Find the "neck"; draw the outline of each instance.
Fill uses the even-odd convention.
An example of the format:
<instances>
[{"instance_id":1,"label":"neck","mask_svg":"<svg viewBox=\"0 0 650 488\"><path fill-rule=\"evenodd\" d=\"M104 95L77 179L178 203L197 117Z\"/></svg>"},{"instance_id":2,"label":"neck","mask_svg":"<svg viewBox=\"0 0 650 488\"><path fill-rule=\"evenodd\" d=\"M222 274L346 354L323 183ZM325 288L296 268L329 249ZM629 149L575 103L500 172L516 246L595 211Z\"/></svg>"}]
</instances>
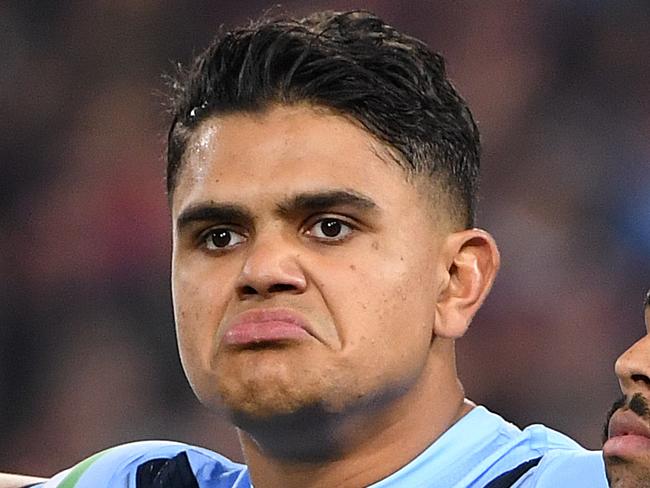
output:
<instances>
[{"instance_id":1,"label":"neck","mask_svg":"<svg viewBox=\"0 0 650 488\"><path fill-rule=\"evenodd\" d=\"M452 341L435 345L443 350L432 351L431 358L418 381L402 394L384 404L365 405L348 412L332 415L315 410L290 418L283 419L261 428L245 427L246 431L240 429L240 439L255 488L284 488L303 487L315 488L337 486L367 486L388 476L410 462L428 447L453 424L473 408L470 403L464 400L462 387L457 379Z\"/></svg>"}]
</instances>

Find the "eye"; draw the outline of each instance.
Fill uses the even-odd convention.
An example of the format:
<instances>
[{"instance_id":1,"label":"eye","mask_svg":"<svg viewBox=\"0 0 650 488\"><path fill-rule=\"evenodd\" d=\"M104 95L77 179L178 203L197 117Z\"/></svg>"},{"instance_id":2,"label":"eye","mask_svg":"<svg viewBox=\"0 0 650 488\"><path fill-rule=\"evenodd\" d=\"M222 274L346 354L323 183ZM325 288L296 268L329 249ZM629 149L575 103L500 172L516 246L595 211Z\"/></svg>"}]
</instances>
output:
<instances>
[{"instance_id":1,"label":"eye","mask_svg":"<svg viewBox=\"0 0 650 488\"><path fill-rule=\"evenodd\" d=\"M340 219L334 218L324 218L317 221L307 232L308 235L324 240L335 241L343 240L352 233L353 229L351 226Z\"/></svg>"},{"instance_id":2,"label":"eye","mask_svg":"<svg viewBox=\"0 0 650 488\"><path fill-rule=\"evenodd\" d=\"M224 250L232 247L242 242L246 239L244 235L227 228L213 228L205 233L202 238L202 242L207 250L213 251L218 250Z\"/></svg>"}]
</instances>

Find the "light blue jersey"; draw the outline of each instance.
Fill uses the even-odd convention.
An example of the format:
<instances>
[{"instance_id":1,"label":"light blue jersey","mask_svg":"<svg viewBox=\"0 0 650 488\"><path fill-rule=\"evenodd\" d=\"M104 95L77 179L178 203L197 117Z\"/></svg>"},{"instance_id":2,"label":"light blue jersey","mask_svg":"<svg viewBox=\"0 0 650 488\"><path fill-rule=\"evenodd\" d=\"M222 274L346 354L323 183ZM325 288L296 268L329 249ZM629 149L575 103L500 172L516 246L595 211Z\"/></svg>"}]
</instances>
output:
<instances>
[{"instance_id":1,"label":"light blue jersey","mask_svg":"<svg viewBox=\"0 0 650 488\"><path fill-rule=\"evenodd\" d=\"M408 464L386 478L372 485L373 488L482 488L500 475L531 459L542 457L539 463L527 472L514 484L512 488L607 488L602 455L597 451L587 451L564 435L540 425L530 426L523 431L482 407L476 407L457 422L428 448ZM97 454L43 484L43 488L138 488L152 486L179 486L172 480L181 479L161 476L169 481L161 484L160 475L156 485L146 483L148 471L159 470L168 459L167 468L182 464L194 484L182 485L203 488L252 488L247 467L208 450L180 443L161 441L143 441L119 446Z\"/></svg>"}]
</instances>

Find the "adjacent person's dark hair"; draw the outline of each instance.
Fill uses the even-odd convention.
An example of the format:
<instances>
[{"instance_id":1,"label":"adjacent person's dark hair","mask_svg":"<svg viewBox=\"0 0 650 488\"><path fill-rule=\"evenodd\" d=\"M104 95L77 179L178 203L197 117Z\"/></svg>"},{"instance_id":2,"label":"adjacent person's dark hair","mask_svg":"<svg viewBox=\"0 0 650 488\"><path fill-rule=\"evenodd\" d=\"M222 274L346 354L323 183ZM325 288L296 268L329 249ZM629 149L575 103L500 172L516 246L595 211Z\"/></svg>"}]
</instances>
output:
<instances>
[{"instance_id":1,"label":"adjacent person's dark hair","mask_svg":"<svg viewBox=\"0 0 650 488\"><path fill-rule=\"evenodd\" d=\"M294 104L305 103L326 108L357 121L370 133L389 147L396 162L412 175L427 175L434 184L449 194L451 203L461 225L473 227L479 171L480 146L478 129L467 106L446 77L443 57L431 51L422 41L401 33L370 12L356 11L344 13L320 12L300 20L284 18L260 21L218 37L193 63L187 71L181 70L172 83L171 109L174 117L168 136L167 189L171 199L190 136L199 123L209 117L237 112L259 112L274 104Z\"/></svg>"}]
</instances>

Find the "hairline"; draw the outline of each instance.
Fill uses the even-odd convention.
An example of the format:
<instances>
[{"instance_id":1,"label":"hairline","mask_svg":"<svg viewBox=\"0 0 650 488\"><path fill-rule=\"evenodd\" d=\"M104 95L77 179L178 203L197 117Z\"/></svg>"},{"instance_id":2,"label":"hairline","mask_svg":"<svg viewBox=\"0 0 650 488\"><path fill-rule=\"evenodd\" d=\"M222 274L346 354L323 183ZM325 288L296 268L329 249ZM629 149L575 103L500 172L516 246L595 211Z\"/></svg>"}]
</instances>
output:
<instances>
[{"instance_id":1,"label":"hairline","mask_svg":"<svg viewBox=\"0 0 650 488\"><path fill-rule=\"evenodd\" d=\"M405 160L405 156L389 142L381 139L364 125L362 121L349 112L331 107L324 103L314 102L306 99L290 100L273 99L262 102L257 107L219 110L214 110L203 117L192 126L183 128L189 132L184 146L185 150L178 160L171 186L167 194L169 207L171 210L175 191L186 164L186 158L193 139L204 125L217 119L233 115L241 115L254 117L262 116L279 107L303 107L313 111L318 114L340 117L364 131L377 145L370 146L373 153L386 164L394 164L402 170L405 179L420 195L427 202L431 215L439 221L447 220L452 228L459 230L469 228L464 221L463 212L457 208L460 204L456 202L450 190L446 188L445 182L440 178L435 179L430 175L424 172L417 172L410 168ZM170 127L170 134L175 130L177 122ZM443 175L445 171L437 171L437 174ZM446 215L446 219L441 218Z\"/></svg>"}]
</instances>

